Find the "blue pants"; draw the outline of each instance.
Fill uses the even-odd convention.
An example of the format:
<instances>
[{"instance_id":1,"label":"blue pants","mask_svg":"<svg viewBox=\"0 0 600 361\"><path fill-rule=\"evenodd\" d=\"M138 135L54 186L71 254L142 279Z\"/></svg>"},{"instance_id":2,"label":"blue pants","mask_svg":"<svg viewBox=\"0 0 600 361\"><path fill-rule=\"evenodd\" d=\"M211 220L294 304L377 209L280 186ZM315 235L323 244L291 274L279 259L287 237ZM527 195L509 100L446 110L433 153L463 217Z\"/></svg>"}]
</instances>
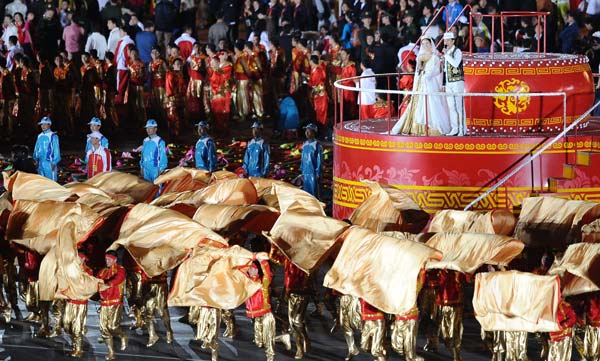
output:
<instances>
[{"instance_id":1,"label":"blue pants","mask_svg":"<svg viewBox=\"0 0 600 361\"><path fill-rule=\"evenodd\" d=\"M320 188L318 183L317 182L318 178L313 174L303 174L303 189L317 198L319 198L320 194L319 190Z\"/></svg>"},{"instance_id":2,"label":"blue pants","mask_svg":"<svg viewBox=\"0 0 600 361\"><path fill-rule=\"evenodd\" d=\"M143 178L148 181L152 183L153 183L156 178L158 177L159 173L159 169L156 167L142 167L143 173Z\"/></svg>"},{"instance_id":3,"label":"blue pants","mask_svg":"<svg viewBox=\"0 0 600 361\"><path fill-rule=\"evenodd\" d=\"M38 174L43 176L56 182L57 182L58 178L57 169L56 167L55 170L52 170L52 164L49 162L42 162L38 164Z\"/></svg>"}]
</instances>

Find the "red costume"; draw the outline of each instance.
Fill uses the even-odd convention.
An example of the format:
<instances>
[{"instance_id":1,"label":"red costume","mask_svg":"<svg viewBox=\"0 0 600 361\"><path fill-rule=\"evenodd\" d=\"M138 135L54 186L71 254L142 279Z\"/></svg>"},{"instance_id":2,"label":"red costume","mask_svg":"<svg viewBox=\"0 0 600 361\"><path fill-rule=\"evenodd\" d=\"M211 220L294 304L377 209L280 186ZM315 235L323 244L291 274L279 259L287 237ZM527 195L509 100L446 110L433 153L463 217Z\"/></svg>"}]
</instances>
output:
<instances>
[{"instance_id":1,"label":"red costume","mask_svg":"<svg viewBox=\"0 0 600 361\"><path fill-rule=\"evenodd\" d=\"M174 136L179 136L183 117L184 98L186 90L185 81L182 71L168 71L166 78L166 100L167 116L169 123L169 131Z\"/></svg>"},{"instance_id":2,"label":"red costume","mask_svg":"<svg viewBox=\"0 0 600 361\"><path fill-rule=\"evenodd\" d=\"M115 263L109 268L105 268L100 271L99 272L97 277L103 280L105 284L112 287L100 292L101 306L108 306L123 305L123 295L125 278L126 276L124 268Z\"/></svg>"},{"instance_id":3,"label":"red costume","mask_svg":"<svg viewBox=\"0 0 600 361\"><path fill-rule=\"evenodd\" d=\"M94 150L93 147L89 150L86 156L87 160L87 169L88 179L98 174L105 172L109 172L112 170L111 161L111 155L109 150L99 145L98 149Z\"/></svg>"},{"instance_id":4,"label":"red costume","mask_svg":"<svg viewBox=\"0 0 600 361\"><path fill-rule=\"evenodd\" d=\"M289 90L291 96L300 88L302 78L302 74L307 74L310 70L310 68L307 55L304 51L297 48L292 48L292 57L291 61L292 71L292 76L290 82L290 88Z\"/></svg>"},{"instance_id":5,"label":"red costume","mask_svg":"<svg viewBox=\"0 0 600 361\"><path fill-rule=\"evenodd\" d=\"M383 320L385 316L383 312L366 302L364 299L360 298L361 308L361 316L362 320L367 321L379 320Z\"/></svg>"},{"instance_id":6,"label":"red costume","mask_svg":"<svg viewBox=\"0 0 600 361\"><path fill-rule=\"evenodd\" d=\"M129 81L129 73L128 68L130 60L129 59L129 50L134 46L134 42L129 36L125 36L118 41L115 51L115 60L117 68L117 95L115 99L115 103L127 103L126 93Z\"/></svg>"},{"instance_id":7,"label":"red costume","mask_svg":"<svg viewBox=\"0 0 600 361\"><path fill-rule=\"evenodd\" d=\"M462 305L463 301L462 283L465 282L465 276L460 272L444 269L439 271L439 287L436 296L436 305L443 306L449 306Z\"/></svg>"},{"instance_id":8,"label":"red costume","mask_svg":"<svg viewBox=\"0 0 600 361\"><path fill-rule=\"evenodd\" d=\"M316 120L323 125L325 125L327 118L328 99L327 94L325 90L326 80L326 73L324 67L320 64L311 69L310 78L308 84L312 89L312 98L316 115Z\"/></svg>"},{"instance_id":9,"label":"red costume","mask_svg":"<svg viewBox=\"0 0 600 361\"><path fill-rule=\"evenodd\" d=\"M220 63L217 69L210 72L210 106L214 122L218 130L227 131L230 117L231 91L230 82L232 77L233 65L229 62Z\"/></svg>"},{"instance_id":10,"label":"red costume","mask_svg":"<svg viewBox=\"0 0 600 361\"><path fill-rule=\"evenodd\" d=\"M134 127L141 127L146 120L144 87L146 80L145 66L143 62L137 59L130 62L129 67L128 65L130 78L126 97L126 101L129 105L130 116L132 119Z\"/></svg>"},{"instance_id":11,"label":"red costume","mask_svg":"<svg viewBox=\"0 0 600 361\"><path fill-rule=\"evenodd\" d=\"M188 64L189 83L187 88L188 110L193 113L197 113L201 110L202 101L204 77L202 73L204 61L204 57L198 54L194 54L189 57Z\"/></svg>"},{"instance_id":12,"label":"red costume","mask_svg":"<svg viewBox=\"0 0 600 361\"><path fill-rule=\"evenodd\" d=\"M262 283L262 287L246 301L246 312L248 317L251 318L259 317L271 312L271 307L269 289L270 284L273 277L267 260L261 260L260 264L263 274ZM259 280L258 274L255 280Z\"/></svg>"}]
</instances>

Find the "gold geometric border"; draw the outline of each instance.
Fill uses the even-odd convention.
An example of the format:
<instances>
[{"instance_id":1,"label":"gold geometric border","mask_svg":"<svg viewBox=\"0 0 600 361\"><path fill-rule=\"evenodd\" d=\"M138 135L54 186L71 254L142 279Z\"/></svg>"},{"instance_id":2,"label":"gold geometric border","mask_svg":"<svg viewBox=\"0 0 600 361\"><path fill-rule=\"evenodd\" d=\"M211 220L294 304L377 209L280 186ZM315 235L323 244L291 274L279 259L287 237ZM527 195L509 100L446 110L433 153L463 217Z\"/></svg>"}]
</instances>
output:
<instances>
[{"instance_id":1,"label":"gold geometric border","mask_svg":"<svg viewBox=\"0 0 600 361\"><path fill-rule=\"evenodd\" d=\"M510 118L506 119L500 118L491 119L481 118L466 118L466 126L492 127L514 127L518 126L525 127L535 127L539 125L544 126L554 126L558 125L562 126L564 122L561 116L556 117L540 118L518 118L520 119ZM577 119L577 117L571 116L567 116L566 122L568 126L572 122ZM490 104L490 110L491 108L491 102Z\"/></svg>"},{"instance_id":2,"label":"gold geometric border","mask_svg":"<svg viewBox=\"0 0 600 361\"><path fill-rule=\"evenodd\" d=\"M414 153L451 154L526 154L539 145L541 138L534 138L539 142L515 143L507 139L503 141L499 140L488 143L482 143L487 139L481 138L477 138L479 142L469 140L469 137L461 138L462 142L454 140L457 138L448 138L448 141L432 141L430 137L423 137L423 141L390 140L376 139L368 139L351 136L346 136L337 131L334 140L334 144L340 147L347 148L374 151L380 151ZM578 141L560 142L554 143L550 149L544 153L550 153L584 151L600 151L600 141L595 138L589 137L589 139Z\"/></svg>"},{"instance_id":3,"label":"gold geometric border","mask_svg":"<svg viewBox=\"0 0 600 361\"><path fill-rule=\"evenodd\" d=\"M521 75L525 76L548 75L554 75L578 73L589 71L590 68L588 64L578 64L580 65L564 66L551 66L531 68L523 67L506 68L478 67L472 67L464 66L464 75L481 76L487 76L491 75L496 76L510 76Z\"/></svg>"},{"instance_id":4,"label":"gold geometric border","mask_svg":"<svg viewBox=\"0 0 600 361\"><path fill-rule=\"evenodd\" d=\"M426 186L412 186L392 185L408 195L424 210L431 213L444 209L462 209L488 188L474 187L463 187L441 186L430 187ZM355 209L367 199L371 190L360 182L343 179L334 176L333 191L333 203L339 206ZM532 192L531 187L501 187L477 204L474 210L509 209L521 204L524 198L529 197ZM552 196L562 198L578 200L600 201L600 188L582 188L570 189L560 189ZM541 189L534 189L535 192Z\"/></svg>"}]
</instances>

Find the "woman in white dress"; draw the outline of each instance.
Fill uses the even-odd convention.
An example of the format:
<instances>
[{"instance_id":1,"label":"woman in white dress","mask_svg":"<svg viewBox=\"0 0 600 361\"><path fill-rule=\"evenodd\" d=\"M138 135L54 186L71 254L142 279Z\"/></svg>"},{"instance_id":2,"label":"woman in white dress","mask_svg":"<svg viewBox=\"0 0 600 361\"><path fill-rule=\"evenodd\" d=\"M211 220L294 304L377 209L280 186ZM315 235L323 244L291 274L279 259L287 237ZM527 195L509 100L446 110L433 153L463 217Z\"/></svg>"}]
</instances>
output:
<instances>
[{"instance_id":1,"label":"woman in white dress","mask_svg":"<svg viewBox=\"0 0 600 361\"><path fill-rule=\"evenodd\" d=\"M406 110L392 129L390 134L421 135L444 135L449 133L451 129L446 100L440 95L412 95ZM439 56L433 46L433 40L427 36L421 39L421 45L417 59L417 64L413 88L413 91L429 93L442 91L442 76ZM427 124L429 128L427 133Z\"/></svg>"}]
</instances>

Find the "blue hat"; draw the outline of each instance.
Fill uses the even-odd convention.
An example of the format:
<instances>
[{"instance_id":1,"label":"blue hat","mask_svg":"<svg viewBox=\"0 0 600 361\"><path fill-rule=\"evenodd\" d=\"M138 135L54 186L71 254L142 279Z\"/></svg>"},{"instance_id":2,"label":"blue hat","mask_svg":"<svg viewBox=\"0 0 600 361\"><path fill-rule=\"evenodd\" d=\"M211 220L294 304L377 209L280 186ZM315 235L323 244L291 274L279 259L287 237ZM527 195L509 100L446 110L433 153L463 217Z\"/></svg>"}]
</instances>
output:
<instances>
[{"instance_id":1,"label":"blue hat","mask_svg":"<svg viewBox=\"0 0 600 361\"><path fill-rule=\"evenodd\" d=\"M204 121L201 121L197 123L196 126L201 127L208 129L209 128L209 124L208 123Z\"/></svg>"},{"instance_id":2,"label":"blue hat","mask_svg":"<svg viewBox=\"0 0 600 361\"><path fill-rule=\"evenodd\" d=\"M93 117L88 124L89 125L97 125L101 126L102 125L101 121L102 120L97 117Z\"/></svg>"},{"instance_id":3,"label":"blue hat","mask_svg":"<svg viewBox=\"0 0 600 361\"><path fill-rule=\"evenodd\" d=\"M252 125L251 127L252 129L257 128L263 129L261 128L263 128L263 124L259 120L255 120Z\"/></svg>"},{"instance_id":4,"label":"blue hat","mask_svg":"<svg viewBox=\"0 0 600 361\"><path fill-rule=\"evenodd\" d=\"M155 119L148 119L146 123L145 128L154 127L158 127L158 125Z\"/></svg>"},{"instance_id":5,"label":"blue hat","mask_svg":"<svg viewBox=\"0 0 600 361\"><path fill-rule=\"evenodd\" d=\"M46 124L50 124L50 125L52 124L52 120L48 117L43 117L38 123L38 125Z\"/></svg>"},{"instance_id":6,"label":"blue hat","mask_svg":"<svg viewBox=\"0 0 600 361\"><path fill-rule=\"evenodd\" d=\"M309 123L309 124L303 127L303 129L309 129L315 131L315 132L319 130L318 129L317 125L313 123Z\"/></svg>"}]
</instances>

